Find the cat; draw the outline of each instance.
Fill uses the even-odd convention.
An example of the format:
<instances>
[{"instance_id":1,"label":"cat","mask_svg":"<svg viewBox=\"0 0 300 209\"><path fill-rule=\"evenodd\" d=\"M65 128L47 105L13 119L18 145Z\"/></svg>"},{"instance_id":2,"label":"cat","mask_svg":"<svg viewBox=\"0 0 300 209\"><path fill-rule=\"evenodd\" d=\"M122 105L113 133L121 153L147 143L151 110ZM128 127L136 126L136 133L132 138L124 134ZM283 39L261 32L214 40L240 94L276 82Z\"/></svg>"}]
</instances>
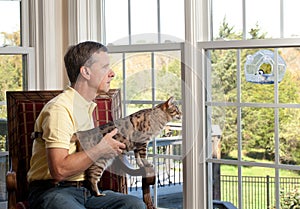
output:
<instances>
[{"instance_id":1,"label":"cat","mask_svg":"<svg viewBox=\"0 0 300 209\"><path fill-rule=\"evenodd\" d=\"M90 148L99 142L104 135L116 128L118 129L118 133L113 138L125 144L126 146L126 151L134 151L136 161L139 167L145 167L153 165L146 160L147 145L151 138L157 136L165 126L167 122L175 119L179 120L182 114L178 107L174 102L174 98L170 97L166 102L159 104L153 108L143 109L126 117L119 119L86 131L82 131L78 132L74 135L78 150L81 151ZM91 166L85 171L85 177L89 184L89 188L94 196L100 196L102 195L99 190L97 185L105 169L112 163L114 159L106 159L100 158Z\"/></svg>"}]
</instances>

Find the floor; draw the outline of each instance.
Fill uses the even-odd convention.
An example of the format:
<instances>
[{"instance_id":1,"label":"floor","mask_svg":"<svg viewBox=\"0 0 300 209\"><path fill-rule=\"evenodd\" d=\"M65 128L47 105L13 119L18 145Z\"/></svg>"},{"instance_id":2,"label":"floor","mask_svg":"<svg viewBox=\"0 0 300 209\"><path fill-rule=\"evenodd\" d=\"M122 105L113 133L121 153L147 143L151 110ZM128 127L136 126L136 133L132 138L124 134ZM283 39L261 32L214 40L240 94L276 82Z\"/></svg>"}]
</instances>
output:
<instances>
[{"instance_id":1,"label":"floor","mask_svg":"<svg viewBox=\"0 0 300 209\"><path fill-rule=\"evenodd\" d=\"M157 191L158 195L158 198L157 203L158 201L157 207L159 208L178 209L182 209L183 207L183 201L182 184L176 184L178 185L173 185L169 186L159 187ZM136 191L129 191L129 194L136 195L134 196L142 197L142 192L140 188ZM153 189L151 189L151 192L153 196Z\"/></svg>"}]
</instances>

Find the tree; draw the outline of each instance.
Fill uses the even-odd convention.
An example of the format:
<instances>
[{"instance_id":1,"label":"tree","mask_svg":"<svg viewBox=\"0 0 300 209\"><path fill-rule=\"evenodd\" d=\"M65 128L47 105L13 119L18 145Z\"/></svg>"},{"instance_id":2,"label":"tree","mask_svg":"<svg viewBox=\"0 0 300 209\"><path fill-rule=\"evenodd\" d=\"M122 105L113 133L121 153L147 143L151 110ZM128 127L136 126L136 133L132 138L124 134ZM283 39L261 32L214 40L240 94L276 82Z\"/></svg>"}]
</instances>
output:
<instances>
[{"instance_id":1,"label":"tree","mask_svg":"<svg viewBox=\"0 0 300 209\"><path fill-rule=\"evenodd\" d=\"M163 101L167 100L170 96L174 96L176 100L181 100L181 87L182 83L181 76L181 63L175 54L169 52L167 54L159 52L155 52L153 58L151 53L144 52L146 53L137 53L127 54L126 57L125 66L123 66L123 62L121 60L117 60L113 66L113 70L117 74L112 83L113 88L122 88L124 81L126 84L126 99L133 100L152 100L152 91L155 87L155 100L159 100ZM123 67L127 68L126 71L125 80L123 77ZM147 106L141 105L135 105L136 108L143 108ZM152 66L152 57L154 60L154 69ZM152 82L152 73L154 73L154 79ZM154 86L151 85L154 83Z\"/></svg>"},{"instance_id":2,"label":"tree","mask_svg":"<svg viewBox=\"0 0 300 209\"><path fill-rule=\"evenodd\" d=\"M274 158L274 132L275 134L274 117L275 113L273 108L259 108L247 107L241 109L242 119L242 134L243 150L260 149L264 149L266 158ZM211 56L212 69L211 72L211 85L212 92L211 99L214 101L229 103L237 101L237 51L231 49L227 50L211 50ZM280 143L281 157L282 161L288 161L291 159L296 159L300 162L299 150L300 144L300 139L297 139L298 131L292 131L292 129L298 130L299 124L295 122L295 118L300 118L300 111L285 111L280 108ZM222 155L228 155L231 151L236 150L238 141L237 137L237 109L234 107L214 107L212 115L212 124L219 124L222 128ZM274 103L274 85L270 84L266 85L250 83L245 80L244 71L244 65L247 55L256 53L257 49L243 49L241 52L241 82L242 102L270 103ZM299 94L299 78L294 75L287 72L284 79L279 85L279 99L281 103L299 103L300 99ZM241 39L240 34L234 32L234 27L229 26L225 17L221 26L219 36L215 39ZM261 33L259 26L256 24L256 28L250 29L249 33L253 39L264 39L267 33ZM286 57L290 57L291 53L297 53L296 49L294 52L291 51ZM286 143L294 144L291 148Z\"/></svg>"}]
</instances>

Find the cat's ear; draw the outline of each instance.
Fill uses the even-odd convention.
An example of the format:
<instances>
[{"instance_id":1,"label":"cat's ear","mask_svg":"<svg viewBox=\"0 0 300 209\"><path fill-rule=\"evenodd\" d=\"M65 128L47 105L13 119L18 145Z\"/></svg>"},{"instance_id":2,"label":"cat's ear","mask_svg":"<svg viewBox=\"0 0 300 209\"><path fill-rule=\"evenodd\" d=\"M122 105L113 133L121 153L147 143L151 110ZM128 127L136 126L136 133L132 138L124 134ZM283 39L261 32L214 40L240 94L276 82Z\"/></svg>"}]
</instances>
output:
<instances>
[{"instance_id":1,"label":"cat's ear","mask_svg":"<svg viewBox=\"0 0 300 209\"><path fill-rule=\"evenodd\" d=\"M174 97L172 95L167 101L168 106L169 106L173 105Z\"/></svg>"}]
</instances>

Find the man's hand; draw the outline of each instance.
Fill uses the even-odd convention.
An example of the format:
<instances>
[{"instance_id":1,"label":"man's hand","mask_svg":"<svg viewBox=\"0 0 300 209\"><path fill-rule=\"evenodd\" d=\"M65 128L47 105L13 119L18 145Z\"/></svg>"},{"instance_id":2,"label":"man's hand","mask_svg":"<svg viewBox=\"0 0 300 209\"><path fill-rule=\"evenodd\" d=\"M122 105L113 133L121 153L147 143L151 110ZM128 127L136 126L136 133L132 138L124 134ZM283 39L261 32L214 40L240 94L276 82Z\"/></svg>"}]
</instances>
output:
<instances>
[{"instance_id":1,"label":"man's hand","mask_svg":"<svg viewBox=\"0 0 300 209\"><path fill-rule=\"evenodd\" d=\"M122 149L126 149L126 145L112 138L113 136L117 134L118 130L114 129L113 131L107 134L102 138L98 144L94 145L89 149L74 153L70 155L68 149L58 148L47 148L47 155L49 166L50 172L53 178L58 181L61 181L73 175L77 174L86 170L89 166L100 158L113 158L119 154L122 153Z\"/></svg>"},{"instance_id":2,"label":"man's hand","mask_svg":"<svg viewBox=\"0 0 300 209\"><path fill-rule=\"evenodd\" d=\"M117 156L117 155L122 153L122 149L123 151L126 147L126 145L118 141L113 138L117 133L118 131L116 127L114 130L104 136L97 146L99 147L99 151L103 153L103 156L100 156L104 158L109 158Z\"/></svg>"}]
</instances>

